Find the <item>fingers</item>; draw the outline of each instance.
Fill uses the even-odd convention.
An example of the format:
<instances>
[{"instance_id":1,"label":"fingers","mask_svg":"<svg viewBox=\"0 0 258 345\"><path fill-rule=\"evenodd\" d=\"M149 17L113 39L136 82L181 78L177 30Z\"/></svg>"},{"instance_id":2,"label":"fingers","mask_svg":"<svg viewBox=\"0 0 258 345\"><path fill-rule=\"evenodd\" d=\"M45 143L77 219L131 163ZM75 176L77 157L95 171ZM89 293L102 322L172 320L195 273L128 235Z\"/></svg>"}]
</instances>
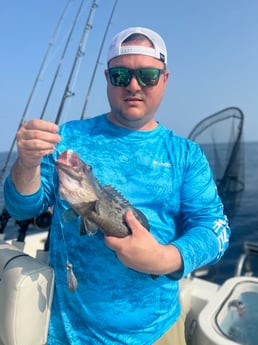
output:
<instances>
[{"instance_id":1,"label":"fingers","mask_svg":"<svg viewBox=\"0 0 258 345\"><path fill-rule=\"evenodd\" d=\"M123 239L123 238L112 237L110 236L105 236L104 238L106 246L115 251L121 250L120 249L122 245Z\"/></svg>"},{"instance_id":2,"label":"fingers","mask_svg":"<svg viewBox=\"0 0 258 345\"><path fill-rule=\"evenodd\" d=\"M60 136L56 133L58 130L58 126L53 123L41 120L32 120L22 124L20 128L17 133L17 140L18 148L28 150L48 150L53 148L53 146L61 140Z\"/></svg>"},{"instance_id":3,"label":"fingers","mask_svg":"<svg viewBox=\"0 0 258 345\"><path fill-rule=\"evenodd\" d=\"M136 218L135 217L132 211L133 210L128 210L125 215L125 220L132 233L133 234L137 226L141 225L140 224Z\"/></svg>"},{"instance_id":4,"label":"fingers","mask_svg":"<svg viewBox=\"0 0 258 345\"><path fill-rule=\"evenodd\" d=\"M55 123L43 120L38 119L34 119L23 123L22 126L26 129L38 130L55 133L57 132L59 128L58 127Z\"/></svg>"},{"instance_id":5,"label":"fingers","mask_svg":"<svg viewBox=\"0 0 258 345\"><path fill-rule=\"evenodd\" d=\"M17 133L17 146L19 153L20 158L22 162L28 166L33 166L38 165L42 157L45 155L52 153L55 148L55 146L61 139L60 135L57 134L58 126L54 123L38 119L34 119L36 120L31 120L22 124Z\"/></svg>"},{"instance_id":6,"label":"fingers","mask_svg":"<svg viewBox=\"0 0 258 345\"><path fill-rule=\"evenodd\" d=\"M148 235L149 233L141 224L136 218L132 210L128 210L125 215L125 219L127 224L131 231L131 235L127 236L123 238L119 238L110 236L106 236L105 238L105 242L107 246L116 251L121 249L124 246L128 246L132 239L132 237L137 238L141 237L142 235L145 236L147 231Z\"/></svg>"},{"instance_id":7,"label":"fingers","mask_svg":"<svg viewBox=\"0 0 258 345\"><path fill-rule=\"evenodd\" d=\"M125 218L126 222L130 229L133 234L136 231L140 231L142 229L146 230L143 226L138 220L135 216L132 210L128 210L125 215Z\"/></svg>"},{"instance_id":8,"label":"fingers","mask_svg":"<svg viewBox=\"0 0 258 345\"><path fill-rule=\"evenodd\" d=\"M30 120L32 121L24 122L18 131L17 135L19 139L23 139L27 140L34 139L39 139L45 141L49 141L54 143L59 141L59 136L55 133L58 131L58 127L56 124L49 122L41 120Z\"/></svg>"}]
</instances>

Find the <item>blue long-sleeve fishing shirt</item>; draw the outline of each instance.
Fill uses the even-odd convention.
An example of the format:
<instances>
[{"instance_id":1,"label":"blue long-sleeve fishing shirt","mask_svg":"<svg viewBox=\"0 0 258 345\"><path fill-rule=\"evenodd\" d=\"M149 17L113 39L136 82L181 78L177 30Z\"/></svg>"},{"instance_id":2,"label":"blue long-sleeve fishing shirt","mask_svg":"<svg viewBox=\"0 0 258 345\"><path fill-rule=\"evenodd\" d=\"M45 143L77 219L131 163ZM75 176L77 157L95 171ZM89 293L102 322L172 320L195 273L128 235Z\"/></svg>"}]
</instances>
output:
<instances>
[{"instance_id":1,"label":"blue long-sleeve fishing shirt","mask_svg":"<svg viewBox=\"0 0 258 345\"><path fill-rule=\"evenodd\" d=\"M105 114L88 120L69 122L60 127L61 141L53 155L43 158L40 189L34 195L22 195L17 192L9 176L5 184L5 199L8 210L14 219L29 219L41 213L50 206L54 205L50 242L50 261L55 271L56 285L52 309L48 341L49 345L68 344L73 345L98 344L113 345L117 344L150 345L162 335L177 319L180 313L178 280L203 265L217 262L221 257L228 246L230 231L209 165L201 149L197 144L178 136L160 124L155 129L148 131L135 131L117 126L109 121ZM181 272L152 279L150 275L138 272L128 268L121 263L112 250L105 246L101 230L94 236L79 236L79 219L71 224L63 222L62 213L68 206L66 202L60 199L58 191L58 179L54 164L59 154L67 149L71 149L79 154L82 160L93 167L93 171L101 184L113 186L148 218L152 235L162 244L172 244L179 249L183 262L183 268ZM67 276L66 267L67 253L78 281L78 289L72 293L67 287Z\"/></svg>"}]
</instances>

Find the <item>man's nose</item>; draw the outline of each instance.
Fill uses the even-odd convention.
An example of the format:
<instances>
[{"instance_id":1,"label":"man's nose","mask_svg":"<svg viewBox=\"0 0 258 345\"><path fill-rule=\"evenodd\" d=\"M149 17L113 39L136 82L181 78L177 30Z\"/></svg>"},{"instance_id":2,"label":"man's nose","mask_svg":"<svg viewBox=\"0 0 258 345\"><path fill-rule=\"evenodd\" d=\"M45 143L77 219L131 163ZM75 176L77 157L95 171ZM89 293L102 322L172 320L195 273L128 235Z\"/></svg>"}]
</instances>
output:
<instances>
[{"instance_id":1,"label":"man's nose","mask_svg":"<svg viewBox=\"0 0 258 345\"><path fill-rule=\"evenodd\" d=\"M135 75L133 74L129 84L127 87L131 89L136 90L141 89L141 87Z\"/></svg>"}]
</instances>

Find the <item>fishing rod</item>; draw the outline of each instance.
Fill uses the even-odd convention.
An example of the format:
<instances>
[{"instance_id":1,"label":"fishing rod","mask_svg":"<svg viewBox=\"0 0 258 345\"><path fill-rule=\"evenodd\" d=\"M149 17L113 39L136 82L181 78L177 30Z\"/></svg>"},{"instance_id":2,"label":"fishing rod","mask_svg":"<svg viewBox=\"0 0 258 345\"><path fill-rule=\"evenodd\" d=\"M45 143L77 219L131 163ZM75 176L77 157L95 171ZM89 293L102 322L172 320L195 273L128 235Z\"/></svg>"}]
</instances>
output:
<instances>
[{"instance_id":1,"label":"fishing rod","mask_svg":"<svg viewBox=\"0 0 258 345\"><path fill-rule=\"evenodd\" d=\"M65 55L66 55L70 42L72 38L73 33L75 29L80 16L82 11L83 5L85 0L81 0L81 2L72 25L62 53L58 63L58 65L54 76L45 102L40 116L40 119L43 119L45 112L51 96L54 89L55 84L59 75L59 73L63 63Z\"/></svg>"},{"instance_id":2,"label":"fishing rod","mask_svg":"<svg viewBox=\"0 0 258 345\"><path fill-rule=\"evenodd\" d=\"M99 51L97 59L95 65L92 75L92 76L88 89L82 111L80 119L84 119L86 116L86 109L88 102L91 90L95 77L98 66L100 62L100 58L102 53L103 48L106 38L111 22L113 16L118 0L115 0L106 28Z\"/></svg>"},{"instance_id":3,"label":"fishing rod","mask_svg":"<svg viewBox=\"0 0 258 345\"><path fill-rule=\"evenodd\" d=\"M84 28L78 48L76 53L72 67L70 73L62 98L57 114L55 121L56 124L58 124L60 120L64 106L66 101L69 96L73 96L75 94L71 91L72 89L71 84L72 80L74 81L73 86L73 88L75 84L78 76L78 72L79 70L81 57L84 55L84 50L88 36L89 31L92 27L92 24L96 8L98 7L97 2L96 0L93 0L89 14L85 24Z\"/></svg>"},{"instance_id":4,"label":"fishing rod","mask_svg":"<svg viewBox=\"0 0 258 345\"><path fill-rule=\"evenodd\" d=\"M44 69L46 63L51 50L54 45L55 40L58 33L60 29L64 16L67 11L70 4L73 0L68 0L63 10L56 26L54 30L54 32L50 40L42 61L31 91L28 100L26 104L19 124L17 130L18 130L24 121L33 97L37 87L39 81L43 73ZM2 182L2 180L4 176L14 148L16 141L16 136L14 136L14 138L12 142L7 156L3 167L1 170L0 181L0 185Z\"/></svg>"}]
</instances>

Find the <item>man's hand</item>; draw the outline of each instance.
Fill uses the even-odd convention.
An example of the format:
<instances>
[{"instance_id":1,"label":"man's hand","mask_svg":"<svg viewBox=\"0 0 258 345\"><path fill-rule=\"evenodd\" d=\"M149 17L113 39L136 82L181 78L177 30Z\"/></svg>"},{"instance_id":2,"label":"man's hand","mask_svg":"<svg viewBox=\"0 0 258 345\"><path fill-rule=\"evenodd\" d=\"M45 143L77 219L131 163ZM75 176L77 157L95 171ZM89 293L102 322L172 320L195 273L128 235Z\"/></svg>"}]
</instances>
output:
<instances>
[{"instance_id":1,"label":"man's hand","mask_svg":"<svg viewBox=\"0 0 258 345\"><path fill-rule=\"evenodd\" d=\"M23 194L33 194L39 189L40 183L40 164L43 156L53 152L56 144L62 139L57 133L59 127L55 124L44 120L34 119L36 120L31 120L22 124L17 133L17 138L18 158L13 166L11 174L12 180L17 190L18 191Z\"/></svg>"},{"instance_id":2,"label":"man's hand","mask_svg":"<svg viewBox=\"0 0 258 345\"><path fill-rule=\"evenodd\" d=\"M160 245L157 241L147 229L145 229L135 217L132 211L127 211L125 218L127 223L133 233L127 237L121 238L106 236L105 241L106 245L111 249L115 251L118 257L123 264L137 271L157 275L166 274L180 270L182 263L181 256L177 248L171 245Z\"/></svg>"},{"instance_id":3,"label":"man's hand","mask_svg":"<svg viewBox=\"0 0 258 345\"><path fill-rule=\"evenodd\" d=\"M41 160L43 156L52 153L54 149L56 144L61 140L60 136L56 133L58 130L58 126L54 123L43 120L35 119L36 120L31 120L22 124L17 133L17 146L19 155L19 159L21 164L28 168L34 168L40 165Z\"/></svg>"}]
</instances>

